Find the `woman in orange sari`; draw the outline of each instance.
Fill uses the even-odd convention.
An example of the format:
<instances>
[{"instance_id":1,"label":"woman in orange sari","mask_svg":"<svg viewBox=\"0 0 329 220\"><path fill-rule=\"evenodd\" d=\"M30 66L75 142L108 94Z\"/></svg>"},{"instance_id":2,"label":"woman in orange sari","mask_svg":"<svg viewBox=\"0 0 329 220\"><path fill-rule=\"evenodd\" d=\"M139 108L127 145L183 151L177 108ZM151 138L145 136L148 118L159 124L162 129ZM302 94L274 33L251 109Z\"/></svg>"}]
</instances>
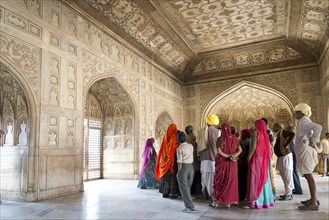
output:
<instances>
[{"instance_id":1,"label":"woman in orange sari","mask_svg":"<svg viewBox=\"0 0 329 220\"><path fill-rule=\"evenodd\" d=\"M177 198L179 193L178 184L176 174L177 176L178 167L176 158L176 150L178 146L177 137L176 138L177 130L177 126L174 124L170 124L165 134L164 135L158 155L156 163L155 172L157 178L160 182L159 188L159 192L162 193L164 198Z\"/></svg>"}]
</instances>

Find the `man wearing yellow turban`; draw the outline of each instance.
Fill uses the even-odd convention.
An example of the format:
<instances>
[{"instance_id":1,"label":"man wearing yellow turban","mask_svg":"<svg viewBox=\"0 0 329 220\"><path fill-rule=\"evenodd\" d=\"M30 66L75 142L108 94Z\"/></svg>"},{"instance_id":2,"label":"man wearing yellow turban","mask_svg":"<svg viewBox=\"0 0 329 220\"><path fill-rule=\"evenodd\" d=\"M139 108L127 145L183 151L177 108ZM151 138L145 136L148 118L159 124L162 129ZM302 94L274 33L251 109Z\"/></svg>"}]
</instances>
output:
<instances>
[{"instance_id":1,"label":"man wearing yellow turban","mask_svg":"<svg viewBox=\"0 0 329 220\"><path fill-rule=\"evenodd\" d=\"M201 164L200 170L201 172L201 182L203 194L205 199L212 195L213 187L213 183L215 171L215 160L217 152L217 147L216 143L218 138L220 136L220 132L215 126L219 125L219 120L216 114L210 114L206 119L207 126L198 132L198 139L197 143L198 147L198 152L200 156Z\"/></svg>"},{"instance_id":2,"label":"man wearing yellow turban","mask_svg":"<svg viewBox=\"0 0 329 220\"><path fill-rule=\"evenodd\" d=\"M316 197L316 187L314 179L312 173L318 161L316 147L315 143L319 143L319 138L322 128L322 126L311 121L309 118L312 114L310 106L304 103L299 103L294 109L294 116L298 121L296 132L295 155L296 153L297 167L298 171L305 177L308 183L311 196L311 199L300 202L304 205L297 207L301 210L319 210L319 203Z\"/></svg>"}]
</instances>

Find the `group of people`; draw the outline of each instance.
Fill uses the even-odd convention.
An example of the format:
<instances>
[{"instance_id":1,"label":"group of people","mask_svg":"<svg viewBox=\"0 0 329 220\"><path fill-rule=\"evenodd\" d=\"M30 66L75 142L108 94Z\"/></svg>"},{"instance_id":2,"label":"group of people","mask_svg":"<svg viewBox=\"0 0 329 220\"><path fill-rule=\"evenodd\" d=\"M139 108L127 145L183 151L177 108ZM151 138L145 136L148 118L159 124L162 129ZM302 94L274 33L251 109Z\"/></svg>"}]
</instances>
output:
<instances>
[{"instance_id":1,"label":"group of people","mask_svg":"<svg viewBox=\"0 0 329 220\"><path fill-rule=\"evenodd\" d=\"M194 134L192 125L186 126L185 132L178 130L176 124L170 124L164 135L159 152L156 154L153 144L154 138L147 139L142 156L143 160L138 184L138 188L158 188L164 198L175 198L182 196L185 207L182 211L187 213L196 211L191 195L203 194L204 199L211 199L210 207L215 208L222 204L228 208L233 204L239 204L241 208L268 208L273 206L276 199L271 160L273 152L277 157L276 168L281 175L285 188L285 194L279 196L277 200L292 200L292 194L303 194L296 169L307 179L311 196L309 200L301 201L302 205L297 207L301 210L318 210L320 205L316 195L316 187L312 173L317 163L317 145L322 127L308 119L311 115L311 109L306 103L301 103L294 107L294 117L298 120L297 127L290 125L285 126L279 122L274 124L273 131L267 126L267 120L264 118L256 120L253 127L244 129L238 132L226 122L219 127L219 118L213 113L206 118L206 126L197 132L197 138ZM275 133L276 139L272 138Z\"/></svg>"}]
</instances>

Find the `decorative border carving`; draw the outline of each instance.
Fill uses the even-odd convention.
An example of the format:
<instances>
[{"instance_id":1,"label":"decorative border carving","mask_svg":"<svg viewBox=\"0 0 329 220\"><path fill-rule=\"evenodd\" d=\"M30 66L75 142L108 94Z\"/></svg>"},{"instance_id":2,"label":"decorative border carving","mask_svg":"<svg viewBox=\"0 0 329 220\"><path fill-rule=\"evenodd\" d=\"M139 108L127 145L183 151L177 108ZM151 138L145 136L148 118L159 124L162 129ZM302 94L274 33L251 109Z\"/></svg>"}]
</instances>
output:
<instances>
[{"instance_id":1,"label":"decorative border carving","mask_svg":"<svg viewBox=\"0 0 329 220\"><path fill-rule=\"evenodd\" d=\"M1 20L5 23L17 29L30 35L39 39L43 38L42 37L42 28L26 19L25 19L18 15L8 10L1 7L0 8L0 20Z\"/></svg>"},{"instance_id":2,"label":"decorative border carving","mask_svg":"<svg viewBox=\"0 0 329 220\"><path fill-rule=\"evenodd\" d=\"M41 49L33 46L15 38L0 31L0 40L1 38L0 48L1 54L14 63L22 72L28 80L36 94L38 93L39 89L40 76L41 68Z\"/></svg>"}]
</instances>

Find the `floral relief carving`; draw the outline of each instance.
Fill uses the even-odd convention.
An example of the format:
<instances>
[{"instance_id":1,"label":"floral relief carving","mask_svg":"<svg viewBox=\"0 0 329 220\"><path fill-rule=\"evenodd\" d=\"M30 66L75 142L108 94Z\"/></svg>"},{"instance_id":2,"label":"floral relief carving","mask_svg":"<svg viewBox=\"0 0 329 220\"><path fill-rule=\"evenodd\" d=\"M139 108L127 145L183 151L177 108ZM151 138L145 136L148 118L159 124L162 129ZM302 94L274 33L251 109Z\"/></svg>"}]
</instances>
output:
<instances>
[{"instance_id":1,"label":"floral relief carving","mask_svg":"<svg viewBox=\"0 0 329 220\"><path fill-rule=\"evenodd\" d=\"M16 14L4 9L0 7L0 20L2 20L7 24L19 30L29 34L34 37L41 39L42 35L42 28L39 26L23 18ZM3 15L4 12L4 17Z\"/></svg>"},{"instance_id":2,"label":"floral relief carving","mask_svg":"<svg viewBox=\"0 0 329 220\"><path fill-rule=\"evenodd\" d=\"M27 33L28 31L28 21L7 10L5 12L5 23L6 23L22 31Z\"/></svg>"},{"instance_id":3,"label":"floral relief carving","mask_svg":"<svg viewBox=\"0 0 329 220\"><path fill-rule=\"evenodd\" d=\"M33 88L35 92L38 92L39 88L40 75L41 53L41 49L25 43L15 38L0 32L0 41L1 39L0 48L1 54L12 61L18 67L19 67L22 72L27 78L29 82Z\"/></svg>"},{"instance_id":4,"label":"floral relief carving","mask_svg":"<svg viewBox=\"0 0 329 220\"><path fill-rule=\"evenodd\" d=\"M63 27L62 26L62 4L57 0L48 0L51 1L50 6L49 4L50 10L50 14L49 19L50 24L51 24L59 28Z\"/></svg>"},{"instance_id":5,"label":"floral relief carving","mask_svg":"<svg viewBox=\"0 0 329 220\"><path fill-rule=\"evenodd\" d=\"M68 52L69 52L74 55L77 56L77 46L69 42L68 43Z\"/></svg>"},{"instance_id":6,"label":"floral relief carving","mask_svg":"<svg viewBox=\"0 0 329 220\"><path fill-rule=\"evenodd\" d=\"M30 8L30 10L32 14L42 18L42 0L31 0L30 3L31 3Z\"/></svg>"},{"instance_id":7,"label":"floral relief carving","mask_svg":"<svg viewBox=\"0 0 329 220\"><path fill-rule=\"evenodd\" d=\"M29 34L40 39L42 38L42 28L30 22L29 23Z\"/></svg>"},{"instance_id":8,"label":"floral relief carving","mask_svg":"<svg viewBox=\"0 0 329 220\"><path fill-rule=\"evenodd\" d=\"M288 0L276 1L231 1L227 2L223 1L189 1L173 0L169 1L157 0L153 0L155 7L164 14L164 15L175 28L193 48L198 54L210 50L221 49L234 46L273 38L275 36L279 36L285 33L287 15ZM252 26L247 25L252 23Z\"/></svg>"},{"instance_id":9,"label":"floral relief carving","mask_svg":"<svg viewBox=\"0 0 329 220\"><path fill-rule=\"evenodd\" d=\"M76 103L77 88L76 83L76 64L72 62L68 63L68 73L66 78L67 82L67 87L68 95L66 101L67 107L73 109L75 109Z\"/></svg>"},{"instance_id":10,"label":"floral relief carving","mask_svg":"<svg viewBox=\"0 0 329 220\"><path fill-rule=\"evenodd\" d=\"M287 46L277 46L279 47L265 48L265 49L243 52L234 55L226 56L222 56L214 59L202 60L197 66L194 71L193 75L200 75L208 73L217 72L227 71L231 70L258 66L290 60L295 60L303 58L300 54L291 48Z\"/></svg>"},{"instance_id":11,"label":"floral relief carving","mask_svg":"<svg viewBox=\"0 0 329 220\"><path fill-rule=\"evenodd\" d=\"M50 36L50 45L54 46L58 48L62 47L61 46L61 42L60 37L57 36L51 33Z\"/></svg>"},{"instance_id":12,"label":"floral relief carving","mask_svg":"<svg viewBox=\"0 0 329 220\"><path fill-rule=\"evenodd\" d=\"M329 11L329 1L325 1L303 0L302 5L301 11L302 11L298 26L298 31L297 36L299 40L305 43L309 47L314 49L318 57L322 51L325 47L324 46L329 36L324 33L329 30L328 29L329 15L328 17Z\"/></svg>"},{"instance_id":13,"label":"floral relief carving","mask_svg":"<svg viewBox=\"0 0 329 220\"><path fill-rule=\"evenodd\" d=\"M27 10L32 14L38 17L42 18L43 14L42 13L43 4L43 0L14 0L13 3L18 5L26 10Z\"/></svg>"},{"instance_id":14,"label":"floral relief carving","mask_svg":"<svg viewBox=\"0 0 329 220\"><path fill-rule=\"evenodd\" d=\"M117 25L122 28L126 33L131 35L134 39L146 47L154 53L159 55L167 64L178 70L183 70L184 67L187 61L187 56L178 48L165 31L163 31L153 19L140 7L133 1L125 0L114 2L108 3L107 1L101 2L97 0L86 0L89 4ZM128 14L123 13L128 10L131 12Z\"/></svg>"},{"instance_id":15,"label":"floral relief carving","mask_svg":"<svg viewBox=\"0 0 329 220\"><path fill-rule=\"evenodd\" d=\"M50 57L50 80L50 91L49 89L50 100L49 100L51 105L53 105L57 106L59 102L59 96L58 96L60 89L60 81L61 63L61 58L53 54L51 54Z\"/></svg>"},{"instance_id":16,"label":"floral relief carving","mask_svg":"<svg viewBox=\"0 0 329 220\"><path fill-rule=\"evenodd\" d=\"M66 129L66 146L69 147L74 147L75 145L75 119L73 118L67 118Z\"/></svg>"},{"instance_id":17,"label":"floral relief carving","mask_svg":"<svg viewBox=\"0 0 329 220\"><path fill-rule=\"evenodd\" d=\"M5 12L4 8L0 7L0 21L4 22L4 10Z\"/></svg>"}]
</instances>

